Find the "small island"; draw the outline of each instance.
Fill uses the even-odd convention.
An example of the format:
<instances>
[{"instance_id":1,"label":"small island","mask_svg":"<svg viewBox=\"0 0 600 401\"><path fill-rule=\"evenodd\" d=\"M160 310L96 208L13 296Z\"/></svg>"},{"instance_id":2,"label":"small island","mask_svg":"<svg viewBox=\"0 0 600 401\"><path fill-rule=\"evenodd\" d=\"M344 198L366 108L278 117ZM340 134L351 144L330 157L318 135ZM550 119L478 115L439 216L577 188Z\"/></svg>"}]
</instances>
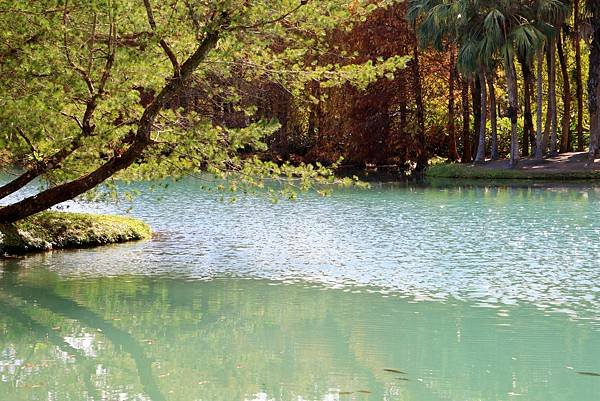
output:
<instances>
[{"instance_id":1,"label":"small island","mask_svg":"<svg viewBox=\"0 0 600 401\"><path fill-rule=\"evenodd\" d=\"M150 228L146 223L132 217L52 211L47 211L32 216L13 224L0 224L0 253L9 255L20 254L57 249L80 248L145 239L151 238L152 232Z\"/></svg>"}]
</instances>

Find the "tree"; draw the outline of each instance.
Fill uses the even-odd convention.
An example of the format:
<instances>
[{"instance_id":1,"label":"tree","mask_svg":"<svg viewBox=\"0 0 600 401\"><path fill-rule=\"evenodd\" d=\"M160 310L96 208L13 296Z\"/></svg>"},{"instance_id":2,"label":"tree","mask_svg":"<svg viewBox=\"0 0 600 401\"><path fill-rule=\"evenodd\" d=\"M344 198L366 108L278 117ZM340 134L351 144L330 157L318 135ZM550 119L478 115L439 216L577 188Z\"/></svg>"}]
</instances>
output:
<instances>
[{"instance_id":1,"label":"tree","mask_svg":"<svg viewBox=\"0 0 600 401\"><path fill-rule=\"evenodd\" d=\"M588 98L590 117L590 135L589 162L593 163L597 153L600 134L600 4L596 1L592 0L588 0L587 5L590 15L590 25L593 31L590 47L589 77L588 84Z\"/></svg>"},{"instance_id":2,"label":"tree","mask_svg":"<svg viewBox=\"0 0 600 401\"><path fill-rule=\"evenodd\" d=\"M245 155L243 151L265 149L260 138L277 128L276 122L262 121L252 108L245 109L251 123L239 129L217 124L210 117L176 107L177 96L192 82L203 86L209 97L237 97L235 92L209 85L214 78L240 74L248 81L266 75L297 81L296 91L315 78L330 85L351 81L363 83L392 71L405 62L398 58L377 65L320 67L303 65L306 48L323 51L326 47L320 38L342 21L359 21L379 5L374 3L364 7L350 1L336 0L321 2L298 0L259 1L239 3L226 0L211 2L186 1L136 2L125 0L63 0L56 8L40 2L10 0L3 3L0 20L6 28L2 33L1 63L3 104L0 114L2 141L12 162L26 167L24 173L0 189L1 198L9 195L38 177L45 177L50 187L34 195L0 209L0 223L13 222L80 195L113 177L147 178L187 174L201 169L218 175L232 170L246 176L261 174L302 174L300 170L262 162L258 157ZM152 94L148 103L140 100L141 92ZM305 178L320 174L318 170L307 169Z\"/></svg>"},{"instance_id":3,"label":"tree","mask_svg":"<svg viewBox=\"0 0 600 401\"><path fill-rule=\"evenodd\" d=\"M458 161L459 157L457 149L455 126L455 92L456 76L455 53L455 49L451 46L449 46L450 58L449 85L448 110L448 124L449 142L448 159L453 162Z\"/></svg>"},{"instance_id":4,"label":"tree","mask_svg":"<svg viewBox=\"0 0 600 401\"><path fill-rule=\"evenodd\" d=\"M575 72L576 88L577 110L577 150L580 152L584 150L583 135L583 116L584 112L583 89L582 67L581 46L581 34L580 32L581 26L580 22L581 16L580 8L581 0L574 0L573 4L574 20L574 34L575 58Z\"/></svg>"},{"instance_id":5,"label":"tree","mask_svg":"<svg viewBox=\"0 0 600 401\"><path fill-rule=\"evenodd\" d=\"M523 143L523 150L522 152L523 156L529 156L529 151L530 145L535 150L535 141L531 139L534 137L533 132L534 129L533 124L533 119L531 103L532 82L534 79L531 69L531 62L523 57L526 55L519 54L519 62L521 66L523 77L523 112L524 120Z\"/></svg>"},{"instance_id":6,"label":"tree","mask_svg":"<svg viewBox=\"0 0 600 401\"><path fill-rule=\"evenodd\" d=\"M413 84L415 91L415 102L417 118L417 136L419 144L420 145L416 168L417 171L422 171L428 166L428 157L426 145L425 128L425 113L422 92L422 82L421 77L418 46L417 46L415 38L415 43L413 47L413 58L411 61L411 66L413 78Z\"/></svg>"},{"instance_id":7,"label":"tree","mask_svg":"<svg viewBox=\"0 0 600 401\"><path fill-rule=\"evenodd\" d=\"M563 38L564 35L560 35L557 40L557 46L563 86L562 94L563 112L561 122L561 130L560 151L561 153L570 151L570 137L571 115L571 90L569 72L568 73L567 56L564 51Z\"/></svg>"},{"instance_id":8,"label":"tree","mask_svg":"<svg viewBox=\"0 0 600 401\"><path fill-rule=\"evenodd\" d=\"M535 158L539 160L542 159L545 148L544 134L542 129L543 109L542 107L543 103L543 51L539 50L537 56L537 68L536 102L537 106L536 115L536 141Z\"/></svg>"},{"instance_id":9,"label":"tree","mask_svg":"<svg viewBox=\"0 0 600 401\"><path fill-rule=\"evenodd\" d=\"M491 131L491 159L495 160L499 159L498 147L497 126L497 108L496 97L494 72L492 71L488 76L488 85L490 97L490 109Z\"/></svg>"},{"instance_id":10,"label":"tree","mask_svg":"<svg viewBox=\"0 0 600 401\"><path fill-rule=\"evenodd\" d=\"M549 154L553 156L557 154L557 112L556 89L556 40L551 40L547 49L548 79L549 92L548 95L548 120L550 123L549 129L550 135L550 150Z\"/></svg>"},{"instance_id":11,"label":"tree","mask_svg":"<svg viewBox=\"0 0 600 401\"><path fill-rule=\"evenodd\" d=\"M477 151L476 155L475 162L485 162L485 139L487 119L487 94L486 75L483 69L479 74L480 89L481 97L481 105L478 142Z\"/></svg>"},{"instance_id":12,"label":"tree","mask_svg":"<svg viewBox=\"0 0 600 401\"><path fill-rule=\"evenodd\" d=\"M463 152L461 160L464 164L465 163L471 162L472 156L471 151L470 128L470 116L469 93L469 85L467 79L463 77L461 80L461 93L462 115L462 132Z\"/></svg>"}]
</instances>

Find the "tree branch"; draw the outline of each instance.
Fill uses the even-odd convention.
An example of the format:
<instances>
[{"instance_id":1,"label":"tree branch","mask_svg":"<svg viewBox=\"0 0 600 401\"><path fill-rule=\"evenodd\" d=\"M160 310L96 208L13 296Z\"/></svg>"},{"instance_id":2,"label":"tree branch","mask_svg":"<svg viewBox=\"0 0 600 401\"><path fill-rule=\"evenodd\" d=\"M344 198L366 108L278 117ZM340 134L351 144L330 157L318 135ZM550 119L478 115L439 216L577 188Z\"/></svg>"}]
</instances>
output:
<instances>
[{"instance_id":1,"label":"tree branch","mask_svg":"<svg viewBox=\"0 0 600 401\"><path fill-rule=\"evenodd\" d=\"M181 66L179 79L170 79L156 97L145 109L143 114L138 123L138 129L129 146L124 152L116 154L103 164L91 172L76 179L53 187L14 203L0 208L0 223L12 223L32 215L67 200L72 199L92 189L116 173L128 167L135 162L152 143L151 134L154 122L157 116L167 103L184 88L184 84L216 45L221 31L225 30L229 20L228 14L224 13L221 17L225 19L212 31L208 32L194 52ZM0 199L3 191L0 187Z\"/></svg>"},{"instance_id":2,"label":"tree branch","mask_svg":"<svg viewBox=\"0 0 600 401\"><path fill-rule=\"evenodd\" d=\"M161 38L159 42L160 45L168 57L173 67L174 72L174 76L179 76L180 72L180 67L179 63L175 54L168 44L165 40ZM146 11L149 24L154 33L156 33L157 29L151 5L149 0L144 0L144 3Z\"/></svg>"}]
</instances>

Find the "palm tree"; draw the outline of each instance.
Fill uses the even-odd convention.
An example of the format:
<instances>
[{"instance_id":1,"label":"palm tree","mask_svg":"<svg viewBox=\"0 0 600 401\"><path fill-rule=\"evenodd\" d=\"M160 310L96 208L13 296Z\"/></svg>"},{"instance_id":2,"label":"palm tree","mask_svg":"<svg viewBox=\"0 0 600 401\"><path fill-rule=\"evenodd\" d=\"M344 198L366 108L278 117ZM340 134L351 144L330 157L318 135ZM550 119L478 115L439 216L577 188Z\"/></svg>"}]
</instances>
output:
<instances>
[{"instance_id":1,"label":"palm tree","mask_svg":"<svg viewBox=\"0 0 600 401\"><path fill-rule=\"evenodd\" d=\"M457 161L459 158L457 149L455 121L455 91L456 77L455 54L455 50L453 46L449 46L450 56L449 86L448 119L449 146L448 155L449 160L453 162Z\"/></svg>"},{"instance_id":2,"label":"palm tree","mask_svg":"<svg viewBox=\"0 0 600 401\"><path fill-rule=\"evenodd\" d=\"M467 79L464 76L461 80L461 93L462 115L462 121L463 125L462 132L463 152L461 160L464 164L470 162L472 157L471 153L470 132L470 116L469 93L469 84Z\"/></svg>"},{"instance_id":3,"label":"palm tree","mask_svg":"<svg viewBox=\"0 0 600 401\"><path fill-rule=\"evenodd\" d=\"M539 49L537 56L537 92L536 129L536 140L535 159L542 159L545 146L542 128L542 118L543 110L542 111L543 98L543 49Z\"/></svg>"},{"instance_id":4,"label":"palm tree","mask_svg":"<svg viewBox=\"0 0 600 401\"><path fill-rule=\"evenodd\" d=\"M576 86L577 110L577 150L581 152L584 148L583 139L583 114L584 110L583 93L582 65L581 48L581 34L580 30L581 26L580 22L581 18L580 5L580 0L574 0L573 4L574 10L574 33L575 61Z\"/></svg>"},{"instance_id":5,"label":"palm tree","mask_svg":"<svg viewBox=\"0 0 600 401\"><path fill-rule=\"evenodd\" d=\"M474 83L473 87L474 109L475 116L479 118L475 125L478 137L477 144L475 162L481 162L485 161L485 139L487 119L487 99L486 70L489 63L487 60L481 59L482 34L474 29L473 31L464 31L462 34L462 44L457 59L457 67L464 77L471 77Z\"/></svg>"},{"instance_id":6,"label":"palm tree","mask_svg":"<svg viewBox=\"0 0 600 401\"><path fill-rule=\"evenodd\" d=\"M596 0L588 0L587 5L590 15L590 26L593 28L592 39L590 46L589 78L588 85L588 99L590 114L590 139L589 162L593 163L598 149L598 142L600 135L600 3Z\"/></svg>"},{"instance_id":7,"label":"palm tree","mask_svg":"<svg viewBox=\"0 0 600 401\"><path fill-rule=\"evenodd\" d=\"M515 167L519 159L519 147L517 131L518 115L518 91L515 67L515 57L518 53L527 64L531 63L533 56L543 43L543 35L536 26L534 21L529 17L530 11L529 7L515 7L514 2L505 0L496 2L485 2L489 5L485 10L484 26L485 34L483 48L483 59L490 59L495 56L499 55L503 65L506 77L509 102L508 114L511 122L511 138L510 161L511 167Z\"/></svg>"},{"instance_id":8,"label":"palm tree","mask_svg":"<svg viewBox=\"0 0 600 401\"><path fill-rule=\"evenodd\" d=\"M531 90L533 78L533 74L531 70L531 62L523 57L520 53L518 58L520 63L523 76L523 103L524 119L523 142L523 147L522 152L523 156L529 156L529 147L535 148L535 141L530 140L533 133L533 122L531 106Z\"/></svg>"},{"instance_id":9,"label":"palm tree","mask_svg":"<svg viewBox=\"0 0 600 401\"><path fill-rule=\"evenodd\" d=\"M564 50L563 39L565 34L558 36L557 47L563 85L562 90L563 113L561 121L561 129L560 152L567 152L571 150L570 132L571 114L571 92L570 79L568 69L568 65L567 55Z\"/></svg>"},{"instance_id":10,"label":"palm tree","mask_svg":"<svg viewBox=\"0 0 600 401\"><path fill-rule=\"evenodd\" d=\"M456 0L452 1L432 0L410 0L408 17L414 24L419 23L418 34L424 44L439 45L444 37L449 37L459 45L459 54L457 62L462 72L484 77L494 58L499 57L504 68L509 98L509 108L508 112L511 122L511 150L510 154L511 166L516 166L519 159L519 148L517 132L518 112L518 93L514 59L517 52L524 55L526 60L531 60L542 44L544 36L537 26L532 14L532 7L509 0ZM485 124L481 124L479 144L485 141ZM539 0L546 2L559 2L559 0ZM478 157L482 157L478 148ZM485 115L482 111L482 120Z\"/></svg>"},{"instance_id":11,"label":"palm tree","mask_svg":"<svg viewBox=\"0 0 600 401\"><path fill-rule=\"evenodd\" d=\"M549 88L548 97L548 110L550 126L549 130L550 132L550 150L549 154L553 156L557 154L557 127L556 94L556 39L551 39L548 49L547 64L548 62L548 84Z\"/></svg>"},{"instance_id":12,"label":"palm tree","mask_svg":"<svg viewBox=\"0 0 600 401\"><path fill-rule=\"evenodd\" d=\"M494 73L494 70L488 74L488 82L487 82L489 90L490 106L491 133L491 159L495 160L499 159L498 147L497 130L497 110Z\"/></svg>"},{"instance_id":13,"label":"palm tree","mask_svg":"<svg viewBox=\"0 0 600 401\"><path fill-rule=\"evenodd\" d=\"M548 98L547 121L544 137L542 141L542 153L548 144L548 136L550 136L550 154L553 155L557 153L557 146L558 142L557 131L556 88L556 48L557 42L560 38L560 31L563 24L569 13L569 4L570 0L536 0L530 10L529 16L533 21L539 31L543 34L544 38L548 69ZM541 109L541 102L538 102L538 108Z\"/></svg>"},{"instance_id":14,"label":"palm tree","mask_svg":"<svg viewBox=\"0 0 600 401\"><path fill-rule=\"evenodd\" d=\"M565 0L532 0L528 1L500 0L409 0L408 19L418 26L417 32L422 44L429 45L439 48L444 38L453 41L459 48L458 64L463 73L478 77L485 76L495 58L499 58L502 62L506 78L509 102L508 114L511 122L511 166L516 166L519 159L519 140L517 134L518 110L518 93L515 58L518 54L529 66L546 43L550 58L550 75L555 72L554 49L557 27L565 20L568 10ZM550 109L554 116L551 120L556 121L556 105L550 96ZM485 140L485 127L483 123L479 143ZM555 122L553 130L553 146L557 143ZM550 87L551 93L555 87L550 78ZM538 112L542 108L538 100ZM540 146L535 148L539 152ZM481 157L478 147L478 156Z\"/></svg>"}]
</instances>

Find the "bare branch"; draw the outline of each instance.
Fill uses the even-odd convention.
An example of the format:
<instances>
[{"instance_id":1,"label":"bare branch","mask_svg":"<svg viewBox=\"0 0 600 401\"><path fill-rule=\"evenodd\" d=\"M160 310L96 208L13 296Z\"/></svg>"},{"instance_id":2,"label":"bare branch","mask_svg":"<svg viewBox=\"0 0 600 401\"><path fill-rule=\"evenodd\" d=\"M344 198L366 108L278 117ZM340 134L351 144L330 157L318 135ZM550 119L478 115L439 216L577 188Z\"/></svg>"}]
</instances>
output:
<instances>
[{"instance_id":1,"label":"bare branch","mask_svg":"<svg viewBox=\"0 0 600 401\"><path fill-rule=\"evenodd\" d=\"M68 114L65 112L61 111L60 114L73 120L74 120L79 127L79 128L83 130L83 126L81 122L76 116Z\"/></svg>"},{"instance_id":2,"label":"bare branch","mask_svg":"<svg viewBox=\"0 0 600 401\"><path fill-rule=\"evenodd\" d=\"M27 10L11 8L7 8L5 9L0 9L0 14L12 14L35 15L46 15L54 13L58 13L63 12L62 8L51 9L47 9L39 12Z\"/></svg>"},{"instance_id":3,"label":"bare branch","mask_svg":"<svg viewBox=\"0 0 600 401\"><path fill-rule=\"evenodd\" d=\"M111 70L114 63L116 51L117 33L116 25L113 19L111 19L109 30L108 49L109 47L108 54L102 75L99 83L97 96L102 96L103 92L104 94L105 87L110 75Z\"/></svg>"},{"instance_id":4,"label":"bare branch","mask_svg":"<svg viewBox=\"0 0 600 401\"><path fill-rule=\"evenodd\" d=\"M68 19L68 1L65 1L63 13L63 23L65 31L63 37L64 50L67 61L71 67L78 73L79 73L84 80L88 88L89 93L93 95L95 91L93 83L88 73L82 68L75 63L72 59L68 46L68 35L66 30Z\"/></svg>"},{"instance_id":5,"label":"bare branch","mask_svg":"<svg viewBox=\"0 0 600 401\"><path fill-rule=\"evenodd\" d=\"M160 45L170 60L174 70L174 76L180 76L180 65L175 54L165 40L161 38L159 42ZM144 0L144 4L146 9L148 21L151 28L156 33L157 29L156 24L152 10L150 0Z\"/></svg>"},{"instance_id":6,"label":"bare branch","mask_svg":"<svg viewBox=\"0 0 600 401\"><path fill-rule=\"evenodd\" d=\"M33 157L36 158L36 154L37 152L32 142L20 127L16 127L16 129L17 133L22 137L27 144L31 150L32 152Z\"/></svg>"},{"instance_id":7,"label":"bare branch","mask_svg":"<svg viewBox=\"0 0 600 401\"><path fill-rule=\"evenodd\" d=\"M88 74L92 74L91 73L93 66L93 60L95 40L96 35L97 19L97 13L94 12L91 30L89 43L88 50L89 53L87 71Z\"/></svg>"},{"instance_id":8,"label":"bare branch","mask_svg":"<svg viewBox=\"0 0 600 401\"><path fill-rule=\"evenodd\" d=\"M184 3L185 3L187 8L188 8L188 12L189 16L192 21L192 24L197 34L200 30L200 26L201 26L199 21L198 16L195 11L192 4L191 4L189 0L185 0Z\"/></svg>"},{"instance_id":9,"label":"bare branch","mask_svg":"<svg viewBox=\"0 0 600 401\"><path fill-rule=\"evenodd\" d=\"M246 30L260 27L276 23L281 21L297 11L309 1L307 0L300 0L300 4L291 10L273 19L269 20L262 21L255 24L244 26L238 25L240 26L234 26L229 28L228 31L233 31Z\"/></svg>"}]
</instances>

